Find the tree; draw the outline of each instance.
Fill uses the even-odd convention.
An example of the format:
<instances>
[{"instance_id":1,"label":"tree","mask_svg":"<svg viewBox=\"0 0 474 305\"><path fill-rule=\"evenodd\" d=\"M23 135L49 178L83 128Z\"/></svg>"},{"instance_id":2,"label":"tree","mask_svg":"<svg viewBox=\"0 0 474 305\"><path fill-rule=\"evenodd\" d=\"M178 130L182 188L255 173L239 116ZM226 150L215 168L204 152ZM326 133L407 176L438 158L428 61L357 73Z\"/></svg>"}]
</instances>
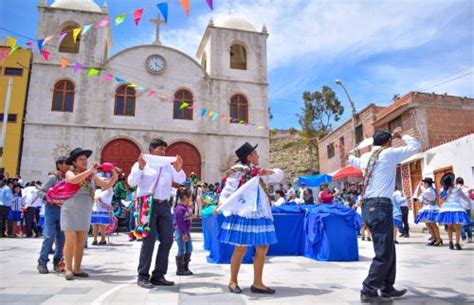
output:
<instances>
[{"instance_id":1,"label":"tree","mask_svg":"<svg viewBox=\"0 0 474 305\"><path fill-rule=\"evenodd\" d=\"M302 113L298 115L299 123L302 129L303 142L307 145L310 153L310 163L313 168L315 167L314 161L314 156L318 154L318 150L317 139L325 136L331 130L333 121L338 121L343 113L344 109L337 97L335 92L328 86L324 85L321 91L310 92L308 91L303 92L303 96L304 105L301 109Z\"/></svg>"}]
</instances>

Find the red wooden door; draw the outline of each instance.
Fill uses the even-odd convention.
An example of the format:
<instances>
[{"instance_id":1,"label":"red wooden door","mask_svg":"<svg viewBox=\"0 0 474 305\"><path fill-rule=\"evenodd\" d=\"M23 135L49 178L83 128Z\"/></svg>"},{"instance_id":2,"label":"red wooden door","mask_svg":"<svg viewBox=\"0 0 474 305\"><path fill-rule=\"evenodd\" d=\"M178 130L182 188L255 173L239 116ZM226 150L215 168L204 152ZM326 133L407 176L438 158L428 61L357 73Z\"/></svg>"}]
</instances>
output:
<instances>
[{"instance_id":1,"label":"red wooden door","mask_svg":"<svg viewBox=\"0 0 474 305\"><path fill-rule=\"evenodd\" d=\"M168 156L173 156L180 155L183 160L183 168L188 178L193 171L201 180L202 179L201 174L201 157L199 152L193 145L186 142L176 142L169 146L166 151Z\"/></svg>"},{"instance_id":2,"label":"red wooden door","mask_svg":"<svg viewBox=\"0 0 474 305\"><path fill-rule=\"evenodd\" d=\"M114 163L117 167L122 168L127 178L129 174L131 169L135 161L136 163L141 152L139 147L131 141L126 139L116 139L107 144L102 151L101 158L101 162L109 162Z\"/></svg>"}]
</instances>

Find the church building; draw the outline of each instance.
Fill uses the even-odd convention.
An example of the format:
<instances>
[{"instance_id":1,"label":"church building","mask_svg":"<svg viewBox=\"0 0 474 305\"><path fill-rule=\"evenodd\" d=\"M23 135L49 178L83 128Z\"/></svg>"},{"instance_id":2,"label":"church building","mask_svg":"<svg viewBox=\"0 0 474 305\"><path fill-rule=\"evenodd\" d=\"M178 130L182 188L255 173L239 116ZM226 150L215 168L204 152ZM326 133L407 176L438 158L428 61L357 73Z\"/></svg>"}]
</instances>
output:
<instances>
[{"instance_id":1,"label":"church building","mask_svg":"<svg viewBox=\"0 0 474 305\"><path fill-rule=\"evenodd\" d=\"M253 145L258 144L261 166L267 166L269 157L268 130L248 126L244 123L268 126L268 95L266 43L268 35L265 25L260 32L244 18L231 16L209 21L194 58L172 47L161 45L159 33L161 21L159 17L153 21L156 25L156 39L148 44L134 46L109 56L113 41L110 26L92 30L74 41L71 29L98 22L109 16L107 3L101 8L92 0L56 0L49 6L45 0L39 0L39 12L38 39L56 33L69 32L59 44L56 38L47 43L51 51L47 62L38 54L34 54L26 112L21 174L27 180L43 180L54 167L54 159L77 147L94 150L90 162L113 162L128 173L141 152L148 152L149 141L157 136L168 143L167 155L181 155L184 160L184 169L187 175L194 171L204 182L219 182L222 175L236 160L234 151L246 141ZM101 76L87 77L88 68L95 68L104 73L119 75L129 83L102 80ZM202 107L232 118L231 122L220 119L202 118ZM158 94L152 98L131 83L156 90ZM69 65L62 70L61 57L68 58ZM84 67L75 73L72 68L77 61ZM179 109L184 101L192 107Z\"/></svg>"}]
</instances>

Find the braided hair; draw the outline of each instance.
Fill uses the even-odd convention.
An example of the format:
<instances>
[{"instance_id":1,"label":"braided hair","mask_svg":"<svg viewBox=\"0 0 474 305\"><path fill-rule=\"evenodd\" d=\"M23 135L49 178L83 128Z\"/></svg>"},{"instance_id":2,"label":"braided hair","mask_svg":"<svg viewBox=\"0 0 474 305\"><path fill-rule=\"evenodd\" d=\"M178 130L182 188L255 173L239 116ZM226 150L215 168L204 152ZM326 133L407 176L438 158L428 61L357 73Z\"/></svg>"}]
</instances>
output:
<instances>
[{"instance_id":1,"label":"braided hair","mask_svg":"<svg viewBox=\"0 0 474 305\"><path fill-rule=\"evenodd\" d=\"M175 204L176 206L178 203L178 201L182 201L185 197L190 197L192 196L192 192L190 186L188 185L181 185L177 188Z\"/></svg>"}]
</instances>

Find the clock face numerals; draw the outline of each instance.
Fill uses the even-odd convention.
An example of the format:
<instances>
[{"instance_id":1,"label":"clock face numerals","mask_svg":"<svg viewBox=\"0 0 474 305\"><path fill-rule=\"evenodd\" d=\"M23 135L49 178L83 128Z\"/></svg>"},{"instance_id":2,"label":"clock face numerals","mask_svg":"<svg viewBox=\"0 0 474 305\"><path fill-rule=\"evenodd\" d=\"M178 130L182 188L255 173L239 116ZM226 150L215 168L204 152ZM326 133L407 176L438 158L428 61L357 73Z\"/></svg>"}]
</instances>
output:
<instances>
[{"instance_id":1,"label":"clock face numerals","mask_svg":"<svg viewBox=\"0 0 474 305\"><path fill-rule=\"evenodd\" d=\"M165 60L162 56L158 55L152 55L147 58L146 62L146 66L147 70L151 73L157 74L162 73L165 69L166 64Z\"/></svg>"}]
</instances>

